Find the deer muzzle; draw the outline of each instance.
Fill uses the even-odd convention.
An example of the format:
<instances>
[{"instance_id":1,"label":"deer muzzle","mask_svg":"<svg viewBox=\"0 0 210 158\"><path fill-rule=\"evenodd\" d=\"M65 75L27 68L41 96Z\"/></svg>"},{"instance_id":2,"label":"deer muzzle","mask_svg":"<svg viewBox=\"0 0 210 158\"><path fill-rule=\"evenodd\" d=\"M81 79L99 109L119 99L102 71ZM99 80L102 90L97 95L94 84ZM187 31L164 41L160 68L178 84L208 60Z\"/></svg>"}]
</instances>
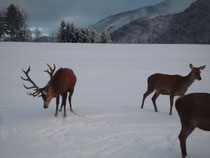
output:
<instances>
[{"instance_id":1,"label":"deer muzzle","mask_svg":"<svg viewBox=\"0 0 210 158\"><path fill-rule=\"evenodd\" d=\"M44 107L43 105L44 109L47 109L49 105L45 104L44 103Z\"/></svg>"},{"instance_id":2,"label":"deer muzzle","mask_svg":"<svg viewBox=\"0 0 210 158\"><path fill-rule=\"evenodd\" d=\"M48 95L45 101L44 102L44 109L47 109L49 107L50 101L51 101L53 97Z\"/></svg>"}]
</instances>

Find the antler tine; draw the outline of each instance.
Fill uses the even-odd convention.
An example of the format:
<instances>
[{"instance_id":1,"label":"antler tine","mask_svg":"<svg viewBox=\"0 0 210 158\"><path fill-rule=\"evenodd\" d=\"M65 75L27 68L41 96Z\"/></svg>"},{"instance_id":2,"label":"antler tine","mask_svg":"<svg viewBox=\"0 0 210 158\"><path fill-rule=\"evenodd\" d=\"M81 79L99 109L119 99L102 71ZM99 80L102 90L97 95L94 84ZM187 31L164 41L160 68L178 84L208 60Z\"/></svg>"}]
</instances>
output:
<instances>
[{"instance_id":1,"label":"antler tine","mask_svg":"<svg viewBox=\"0 0 210 158\"><path fill-rule=\"evenodd\" d=\"M42 92L38 91L33 92L35 93L30 92L26 93L29 95L35 97L37 96Z\"/></svg>"},{"instance_id":2,"label":"antler tine","mask_svg":"<svg viewBox=\"0 0 210 158\"><path fill-rule=\"evenodd\" d=\"M28 87L24 84L22 85L27 89L32 89L33 87L34 86Z\"/></svg>"},{"instance_id":3,"label":"antler tine","mask_svg":"<svg viewBox=\"0 0 210 158\"><path fill-rule=\"evenodd\" d=\"M48 64L46 65L49 67L50 71L48 69L43 72L47 72L50 76L50 79L52 79L54 72L56 68L55 64L53 64L54 67L53 68Z\"/></svg>"},{"instance_id":4,"label":"antler tine","mask_svg":"<svg viewBox=\"0 0 210 158\"><path fill-rule=\"evenodd\" d=\"M25 74L27 78L29 76L26 74L28 74L30 70L30 65L29 68L26 70L28 71L26 71L22 69L22 70ZM26 79L21 76L20 78L23 80L28 81L28 79Z\"/></svg>"},{"instance_id":5,"label":"antler tine","mask_svg":"<svg viewBox=\"0 0 210 158\"><path fill-rule=\"evenodd\" d=\"M56 67L54 63L53 64L53 70L49 64L47 64L50 69L50 70L54 72Z\"/></svg>"},{"instance_id":6,"label":"antler tine","mask_svg":"<svg viewBox=\"0 0 210 158\"><path fill-rule=\"evenodd\" d=\"M32 93L31 92L26 94L31 95L35 97L36 96L40 94L41 90L37 85L33 82L28 73L30 72L30 65L29 68L26 70L28 71L26 71L22 69L22 70L26 76L26 78L21 77L23 76L20 77L22 80L30 82L32 85L31 87L28 87L23 84L23 86L27 89L34 89L34 91L36 92Z\"/></svg>"}]
</instances>

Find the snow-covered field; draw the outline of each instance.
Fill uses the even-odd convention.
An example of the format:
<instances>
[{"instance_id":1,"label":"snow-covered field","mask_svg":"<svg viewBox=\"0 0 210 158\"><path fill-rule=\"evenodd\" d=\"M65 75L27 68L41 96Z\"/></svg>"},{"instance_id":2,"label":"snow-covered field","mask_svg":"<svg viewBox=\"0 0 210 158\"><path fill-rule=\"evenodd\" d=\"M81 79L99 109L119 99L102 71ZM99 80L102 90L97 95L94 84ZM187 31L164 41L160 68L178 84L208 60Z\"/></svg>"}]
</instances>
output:
<instances>
[{"instance_id":1,"label":"snow-covered field","mask_svg":"<svg viewBox=\"0 0 210 158\"><path fill-rule=\"evenodd\" d=\"M160 96L157 101L159 112L155 114L150 96L146 99L144 110L140 109L141 99L147 87L147 77L151 74L156 72L174 74L186 75L190 72L189 64L191 63L195 66L207 65L201 74L203 81L196 81L189 89L187 93L194 92L210 92L210 51L210 45L134 45L68 44L6 43L1 42L0 45L0 158L7 158L115 158L181 158L181 153L177 136L180 131L180 122L176 111L173 107L173 115L169 116L169 96ZM52 65L54 62L57 67L68 67L73 69L78 79L72 101L75 114L68 111L67 117L63 119L63 113L59 113L57 118L54 117L55 107L55 99L51 102L50 106L47 110L43 109L43 103L41 98L34 98L27 95L26 90L23 86L23 81L19 78L23 75L21 68L27 69L31 65L30 77L41 87L46 85L50 77L43 71L47 68L46 62ZM189 158L209 158L210 132L206 132L196 129L188 139L187 144Z\"/></svg>"}]
</instances>

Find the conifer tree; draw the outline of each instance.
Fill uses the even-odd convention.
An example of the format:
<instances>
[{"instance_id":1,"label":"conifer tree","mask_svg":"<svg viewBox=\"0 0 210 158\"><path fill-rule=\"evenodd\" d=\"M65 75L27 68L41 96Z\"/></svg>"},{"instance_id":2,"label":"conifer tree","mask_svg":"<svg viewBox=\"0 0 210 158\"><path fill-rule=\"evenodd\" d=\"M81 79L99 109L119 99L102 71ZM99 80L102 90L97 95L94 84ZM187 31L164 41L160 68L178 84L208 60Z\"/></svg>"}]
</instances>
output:
<instances>
[{"instance_id":1,"label":"conifer tree","mask_svg":"<svg viewBox=\"0 0 210 158\"><path fill-rule=\"evenodd\" d=\"M21 12L15 5L11 4L7 9L6 13L4 18L5 26L4 32L6 40L11 41L25 41L26 39L26 34L27 30L26 23L26 17L23 12L23 11Z\"/></svg>"},{"instance_id":2,"label":"conifer tree","mask_svg":"<svg viewBox=\"0 0 210 158\"><path fill-rule=\"evenodd\" d=\"M99 37L98 33L94 30L92 30L91 32L90 30L89 36L90 42L93 43L98 43L99 41Z\"/></svg>"},{"instance_id":3,"label":"conifer tree","mask_svg":"<svg viewBox=\"0 0 210 158\"><path fill-rule=\"evenodd\" d=\"M107 31L103 31L101 34L101 38L100 42L103 43L112 43L112 41L110 35Z\"/></svg>"},{"instance_id":4,"label":"conifer tree","mask_svg":"<svg viewBox=\"0 0 210 158\"><path fill-rule=\"evenodd\" d=\"M57 41L60 42L66 42L65 39L65 33L66 23L63 21L62 21L59 28L57 36Z\"/></svg>"},{"instance_id":5,"label":"conifer tree","mask_svg":"<svg viewBox=\"0 0 210 158\"><path fill-rule=\"evenodd\" d=\"M57 38L58 42L62 42L79 43L96 43L100 42L99 39L98 33L95 31L90 30L87 28L80 28L76 27L72 22L71 24L67 23L67 24L63 21L62 21L59 29L57 34ZM110 40L107 36L106 39L106 43L110 42Z\"/></svg>"},{"instance_id":6,"label":"conifer tree","mask_svg":"<svg viewBox=\"0 0 210 158\"><path fill-rule=\"evenodd\" d=\"M2 13L0 13L0 40L3 40L3 38L5 27L5 23L4 18Z\"/></svg>"}]
</instances>

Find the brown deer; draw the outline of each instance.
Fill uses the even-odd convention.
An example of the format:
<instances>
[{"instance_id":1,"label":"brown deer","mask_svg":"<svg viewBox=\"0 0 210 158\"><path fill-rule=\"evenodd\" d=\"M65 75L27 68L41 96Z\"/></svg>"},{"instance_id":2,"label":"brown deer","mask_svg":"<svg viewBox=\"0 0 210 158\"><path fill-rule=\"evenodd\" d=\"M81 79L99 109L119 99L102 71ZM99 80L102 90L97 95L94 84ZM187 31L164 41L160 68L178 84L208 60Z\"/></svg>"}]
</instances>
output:
<instances>
[{"instance_id":1,"label":"brown deer","mask_svg":"<svg viewBox=\"0 0 210 158\"><path fill-rule=\"evenodd\" d=\"M67 95L67 91L66 93L63 93L59 95L56 97L56 111L55 116L56 118L58 114L57 110L58 111L59 102L60 98L59 99L60 95L61 95L62 99L62 103L59 111L62 111L62 106L63 108L64 104L66 104L65 94L66 95ZM50 81L48 83L52 80L54 73L54 72L56 68L55 64L53 64L54 68L52 69L48 63L47 66L49 67L50 71L48 69L43 72L47 72L48 73L50 77ZM73 93L72 91L72 94L70 92L69 97L69 99L70 111L74 112L73 111L71 104L71 99L70 94L71 96Z\"/></svg>"},{"instance_id":2,"label":"brown deer","mask_svg":"<svg viewBox=\"0 0 210 158\"><path fill-rule=\"evenodd\" d=\"M55 70L55 64L53 69L48 65L51 71L46 70L45 72L47 72L50 76L50 80L45 87L41 88L38 87L32 80L29 75L30 69L30 65L26 72L22 69L27 78L20 77L25 81L27 81L31 83L32 85L31 87L23 86L27 89L31 89L34 91L32 92L26 93L33 97L37 97L35 96L42 97L42 98L44 102L44 107L45 109L48 108L49 104L52 99L52 98L56 97L56 110L55 114L56 118L58 114L59 98L59 95L63 96L62 97L62 101L61 110L63 105L64 109L64 118L66 115L66 101L68 91L69 93L69 98L70 110L73 111L72 109L71 98L73 94L75 85L77 80L75 75L73 71L71 69L67 68L61 68L58 70L56 72L53 76L53 74Z\"/></svg>"},{"instance_id":3,"label":"brown deer","mask_svg":"<svg viewBox=\"0 0 210 158\"><path fill-rule=\"evenodd\" d=\"M170 97L170 110L169 115L173 114L172 113L173 102L174 96L183 96L186 92L189 86L197 79L197 80L201 80L200 71L201 69L202 71L205 67L205 65L200 67L193 67L192 63L188 66L191 68L191 72L186 76L174 75L163 74L157 73L152 75L148 77L148 86L147 90L144 94L143 96L141 108L143 108L145 99L149 95L154 91L156 92L152 98L152 100L154 107L156 113L157 111L156 100L160 94L165 95L169 95Z\"/></svg>"},{"instance_id":4,"label":"brown deer","mask_svg":"<svg viewBox=\"0 0 210 158\"><path fill-rule=\"evenodd\" d=\"M180 118L181 124L181 131L179 135L180 145L182 154L182 158L186 158L185 157L187 154L186 145L186 141L187 137L191 134L196 127L198 127L198 128L206 131L210 131L210 94L204 93L193 93L186 95L177 99L175 105L177 111Z\"/></svg>"}]
</instances>

